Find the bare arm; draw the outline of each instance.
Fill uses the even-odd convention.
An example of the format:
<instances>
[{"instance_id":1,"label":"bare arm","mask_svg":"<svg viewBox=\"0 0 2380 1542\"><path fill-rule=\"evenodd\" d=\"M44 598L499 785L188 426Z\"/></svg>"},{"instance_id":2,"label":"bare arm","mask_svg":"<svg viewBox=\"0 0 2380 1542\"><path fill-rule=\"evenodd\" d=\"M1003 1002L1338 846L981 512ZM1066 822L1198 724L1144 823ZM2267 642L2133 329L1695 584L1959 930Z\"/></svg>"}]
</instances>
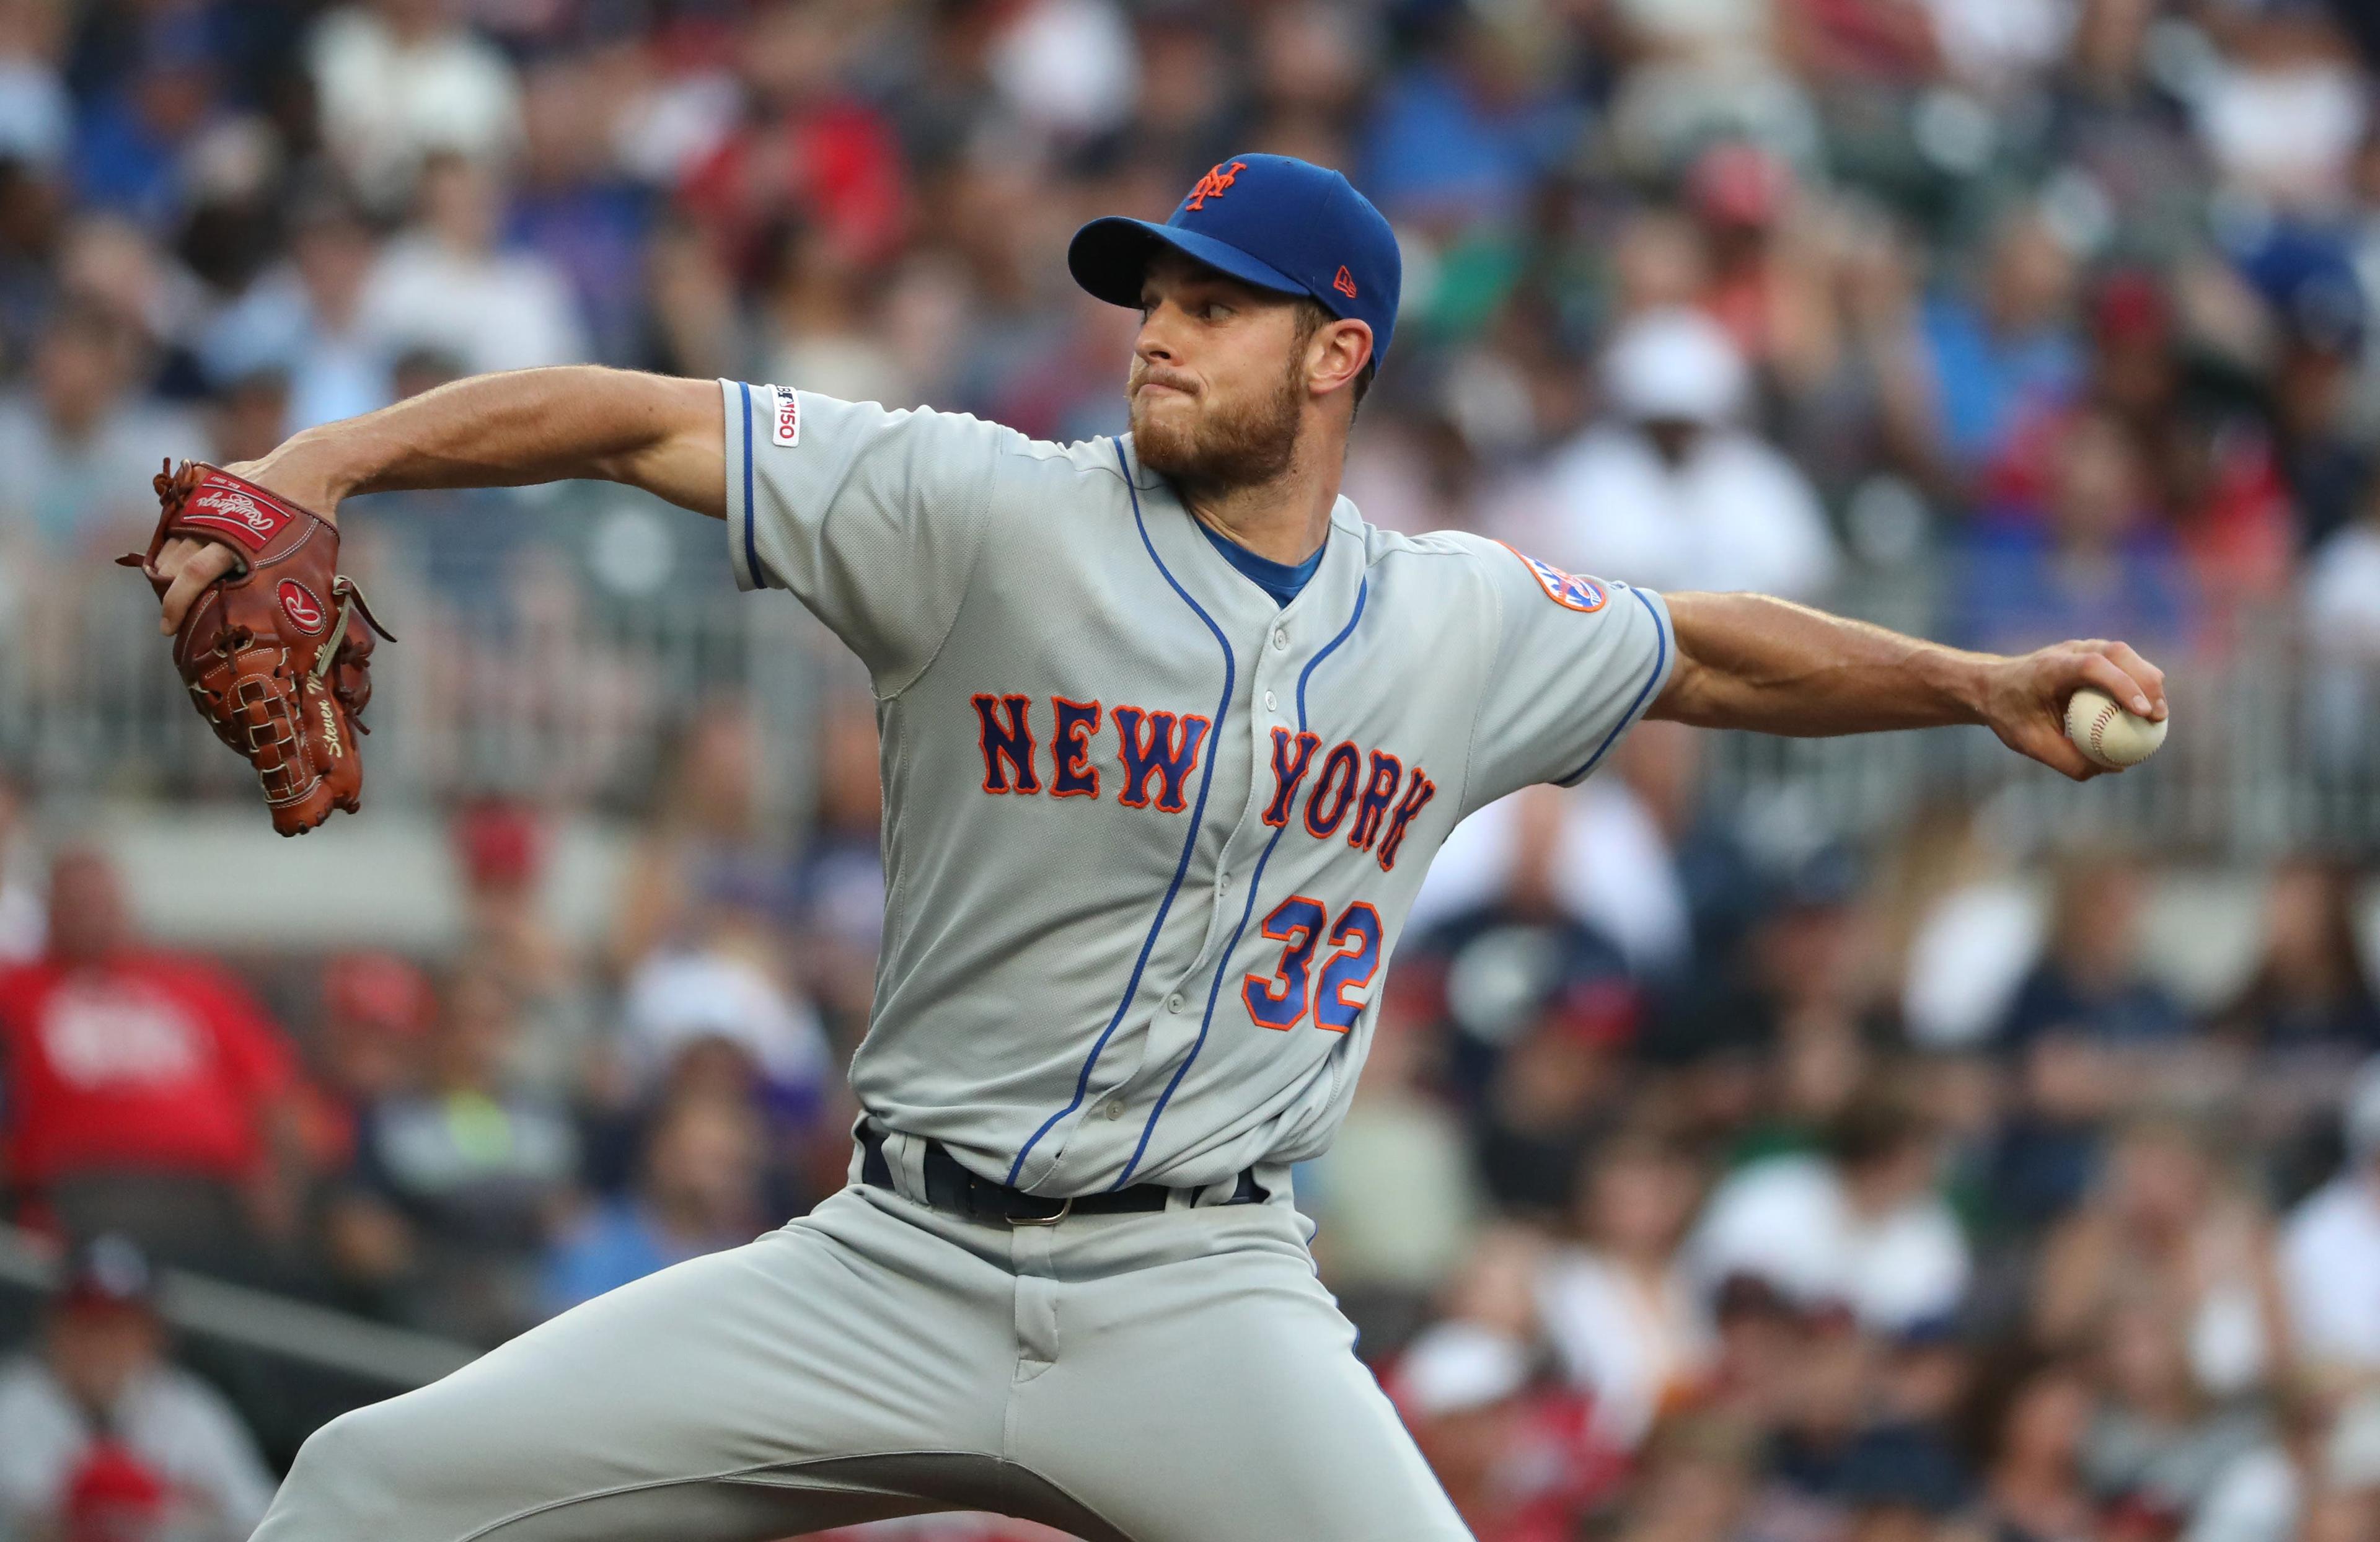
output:
<instances>
[{"instance_id":1,"label":"bare arm","mask_svg":"<svg viewBox=\"0 0 2380 1542\"><path fill-rule=\"evenodd\" d=\"M2162 673L2122 642L2076 640L2016 657L1964 652L1762 595L1681 593L1667 596L1680 656L1670 681L1647 715L1704 726L1816 736L1960 724L1988 725L2008 746L2079 781L2099 773L2064 735L2066 700L2081 686L2096 686L2136 713L2162 720L2167 714Z\"/></svg>"},{"instance_id":2,"label":"bare arm","mask_svg":"<svg viewBox=\"0 0 2380 1542\"><path fill-rule=\"evenodd\" d=\"M229 468L331 519L346 496L387 491L518 485L572 479L605 480L636 486L699 514L725 516L724 429L719 387L713 382L587 366L568 366L478 376L457 381L377 411L299 432L260 460ZM164 602L163 628L174 633L191 601L234 564L230 549L214 542L176 540L160 552L158 566L175 578Z\"/></svg>"}]
</instances>

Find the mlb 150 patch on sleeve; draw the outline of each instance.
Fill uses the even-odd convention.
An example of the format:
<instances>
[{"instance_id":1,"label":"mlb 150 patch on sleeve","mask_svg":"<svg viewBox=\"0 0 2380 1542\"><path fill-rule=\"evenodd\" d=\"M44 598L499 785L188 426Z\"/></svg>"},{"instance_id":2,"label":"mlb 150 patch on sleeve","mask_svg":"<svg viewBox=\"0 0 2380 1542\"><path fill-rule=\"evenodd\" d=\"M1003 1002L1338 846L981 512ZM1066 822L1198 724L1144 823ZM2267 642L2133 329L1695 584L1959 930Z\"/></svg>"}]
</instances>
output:
<instances>
[{"instance_id":1,"label":"mlb 150 patch on sleeve","mask_svg":"<svg viewBox=\"0 0 2380 1542\"><path fill-rule=\"evenodd\" d=\"M1507 544L1506 548L1524 563L1548 597L1564 607L1585 613L1592 613L1603 608L1609 598L1608 589L1601 580L1586 576L1570 574L1526 555Z\"/></svg>"},{"instance_id":2,"label":"mlb 150 patch on sleeve","mask_svg":"<svg viewBox=\"0 0 2380 1542\"><path fill-rule=\"evenodd\" d=\"M799 430L799 412L795 392L789 388L772 386L772 421L771 443L782 447L793 447L798 444Z\"/></svg>"}]
</instances>

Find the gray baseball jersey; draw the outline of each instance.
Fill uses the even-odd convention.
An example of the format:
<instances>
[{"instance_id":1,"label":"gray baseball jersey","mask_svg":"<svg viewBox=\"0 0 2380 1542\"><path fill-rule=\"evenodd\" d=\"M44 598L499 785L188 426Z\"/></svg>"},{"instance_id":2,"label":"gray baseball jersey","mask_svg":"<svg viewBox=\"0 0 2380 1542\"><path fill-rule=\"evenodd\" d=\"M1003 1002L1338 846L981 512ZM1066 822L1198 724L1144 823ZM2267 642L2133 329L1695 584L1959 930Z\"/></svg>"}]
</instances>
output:
<instances>
[{"instance_id":1,"label":"gray baseball jersey","mask_svg":"<svg viewBox=\"0 0 2380 1542\"><path fill-rule=\"evenodd\" d=\"M889 1128L941 1141L979 1174L1056 1196L1150 1182L1188 1188L1320 1153L1348 1107L1397 935L1431 856L1463 815L1528 783L1583 779L1654 698L1675 661L1667 610L1657 594L1564 573L1468 533L1405 537L1374 528L1339 499L1318 570L1285 608L1220 553L1164 480L1136 462L1129 437L1056 446L967 416L883 408L770 385L725 382L728 533L738 586L790 589L867 663L880 709L888 903L873 1020L851 1072L857 1097Z\"/></svg>"}]
</instances>

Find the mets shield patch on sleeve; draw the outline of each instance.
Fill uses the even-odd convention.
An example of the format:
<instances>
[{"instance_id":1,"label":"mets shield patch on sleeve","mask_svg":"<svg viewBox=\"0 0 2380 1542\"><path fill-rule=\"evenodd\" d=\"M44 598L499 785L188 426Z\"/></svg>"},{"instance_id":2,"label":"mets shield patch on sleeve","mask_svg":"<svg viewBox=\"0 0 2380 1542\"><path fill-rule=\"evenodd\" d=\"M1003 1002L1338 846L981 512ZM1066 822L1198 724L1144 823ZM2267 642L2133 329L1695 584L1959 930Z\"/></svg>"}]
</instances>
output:
<instances>
[{"instance_id":1,"label":"mets shield patch on sleeve","mask_svg":"<svg viewBox=\"0 0 2380 1542\"><path fill-rule=\"evenodd\" d=\"M1592 613L1604 608L1609 593L1602 580L1582 575L1572 575L1530 557L1506 543L1500 542L1526 566L1547 597L1563 607L1585 613Z\"/></svg>"},{"instance_id":2,"label":"mets shield patch on sleeve","mask_svg":"<svg viewBox=\"0 0 2380 1542\"><path fill-rule=\"evenodd\" d=\"M771 443L783 447L793 447L798 444L799 426L798 407L795 392L792 389L772 385L772 420Z\"/></svg>"}]
</instances>

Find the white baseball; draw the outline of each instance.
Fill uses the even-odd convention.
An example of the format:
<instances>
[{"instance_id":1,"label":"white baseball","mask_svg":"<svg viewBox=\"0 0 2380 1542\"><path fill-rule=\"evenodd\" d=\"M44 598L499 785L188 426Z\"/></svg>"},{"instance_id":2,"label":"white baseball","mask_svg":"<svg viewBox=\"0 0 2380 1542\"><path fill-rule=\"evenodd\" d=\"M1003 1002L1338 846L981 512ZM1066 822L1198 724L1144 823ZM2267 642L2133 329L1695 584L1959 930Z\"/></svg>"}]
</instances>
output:
<instances>
[{"instance_id":1,"label":"white baseball","mask_svg":"<svg viewBox=\"0 0 2380 1542\"><path fill-rule=\"evenodd\" d=\"M2091 686L2075 690L2066 710L2065 732L2088 759L2104 769L2119 770L2140 763L2154 754L2165 740L2170 720L2152 721L2123 709L2107 694Z\"/></svg>"}]
</instances>

